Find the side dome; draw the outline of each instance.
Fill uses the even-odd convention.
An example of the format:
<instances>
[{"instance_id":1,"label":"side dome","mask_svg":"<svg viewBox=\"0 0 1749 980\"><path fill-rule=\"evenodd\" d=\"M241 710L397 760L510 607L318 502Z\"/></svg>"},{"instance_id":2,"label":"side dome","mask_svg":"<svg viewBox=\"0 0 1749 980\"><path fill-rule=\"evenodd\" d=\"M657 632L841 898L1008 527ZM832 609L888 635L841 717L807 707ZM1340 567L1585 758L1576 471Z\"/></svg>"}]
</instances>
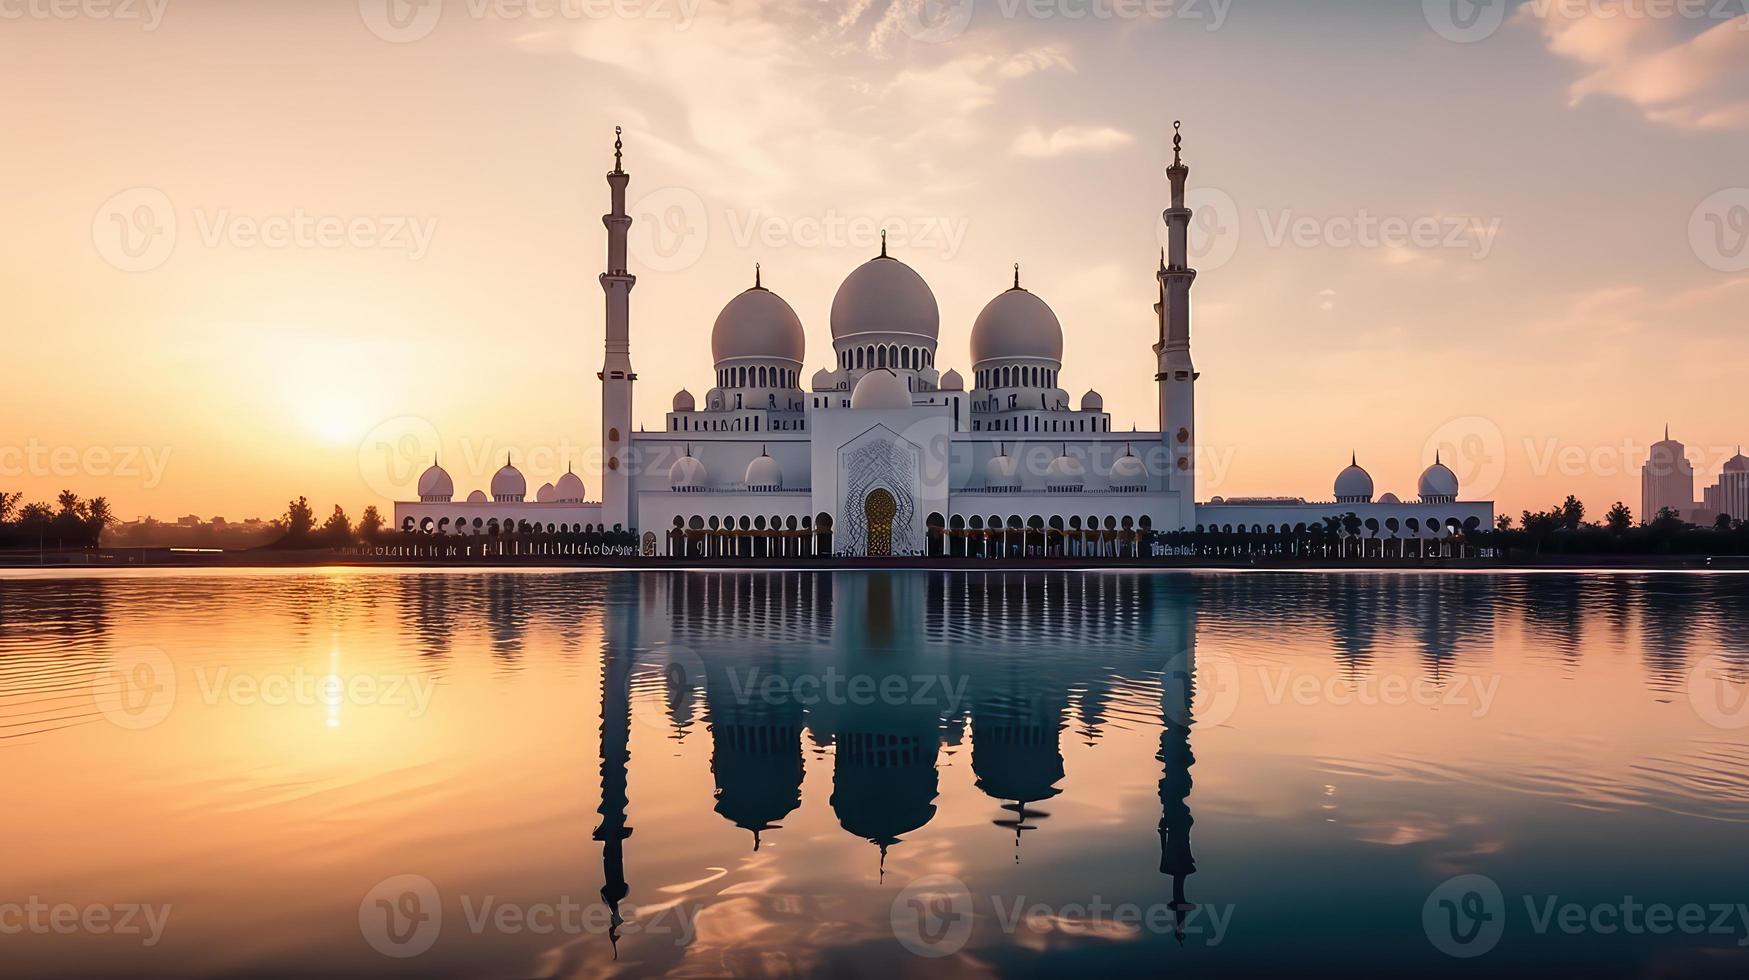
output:
<instances>
[{"instance_id":1,"label":"side dome","mask_svg":"<svg viewBox=\"0 0 1749 980\"><path fill-rule=\"evenodd\" d=\"M1374 492L1374 482L1366 470L1358 466L1357 457L1351 457L1351 464L1338 474L1334 484L1335 499L1339 503L1371 503Z\"/></svg>"},{"instance_id":2,"label":"side dome","mask_svg":"<svg viewBox=\"0 0 1749 980\"><path fill-rule=\"evenodd\" d=\"M1090 390L1081 397L1080 410L1086 412L1096 412L1103 411L1103 396L1095 390Z\"/></svg>"},{"instance_id":3,"label":"side dome","mask_svg":"<svg viewBox=\"0 0 1749 980\"><path fill-rule=\"evenodd\" d=\"M537 490L535 498L537 503L551 503L557 501L556 490L552 483L544 483Z\"/></svg>"},{"instance_id":4,"label":"side dome","mask_svg":"<svg viewBox=\"0 0 1749 980\"><path fill-rule=\"evenodd\" d=\"M999 446L999 453L988 460L985 467L985 483L987 488L1001 490L1018 490L1020 486L1017 458L1009 456Z\"/></svg>"},{"instance_id":5,"label":"side dome","mask_svg":"<svg viewBox=\"0 0 1749 980\"><path fill-rule=\"evenodd\" d=\"M481 490L475 490L470 493L465 501L470 504L483 504L489 502L489 498L485 492Z\"/></svg>"},{"instance_id":6,"label":"side dome","mask_svg":"<svg viewBox=\"0 0 1749 980\"><path fill-rule=\"evenodd\" d=\"M422 502L448 502L453 498L454 492L453 480L445 470L435 462L418 477L417 494Z\"/></svg>"},{"instance_id":7,"label":"side dome","mask_svg":"<svg viewBox=\"0 0 1749 980\"><path fill-rule=\"evenodd\" d=\"M950 369L940 377L939 389L949 391L964 391L964 382L963 377L956 369Z\"/></svg>"},{"instance_id":8,"label":"side dome","mask_svg":"<svg viewBox=\"0 0 1749 980\"><path fill-rule=\"evenodd\" d=\"M994 359L1035 358L1061 362L1063 350L1063 333L1058 317L1044 301L1017 285L993 298L975 320L971 334L970 348L974 369L979 363Z\"/></svg>"},{"instance_id":9,"label":"side dome","mask_svg":"<svg viewBox=\"0 0 1749 980\"><path fill-rule=\"evenodd\" d=\"M555 484L555 497L559 502L574 503L583 502L586 498L586 490L584 482L568 467L567 472L558 479Z\"/></svg>"},{"instance_id":10,"label":"side dome","mask_svg":"<svg viewBox=\"0 0 1749 980\"><path fill-rule=\"evenodd\" d=\"M812 389L816 391L832 390L835 386L834 372L822 368L813 375L811 383Z\"/></svg>"},{"instance_id":11,"label":"side dome","mask_svg":"<svg viewBox=\"0 0 1749 980\"><path fill-rule=\"evenodd\" d=\"M925 282L909 265L885 255L884 243L883 254L854 269L837 290L831 307L830 330L835 341L866 334L905 334L935 342L939 332L939 309L933 293Z\"/></svg>"},{"instance_id":12,"label":"side dome","mask_svg":"<svg viewBox=\"0 0 1749 980\"><path fill-rule=\"evenodd\" d=\"M506 465L495 473L490 482L490 492L493 499L499 502L522 502L526 497L526 481L523 475L512 465L507 457Z\"/></svg>"},{"instance_id":13,"label":"side dome","mask_svg":"<svg viewBox=\"0 0 1749 980\"><path fill-rule=\"evenodd\" d=\"M1145 467L1141 459L1133 454L1133 451L1126 450L1126 454L1115 462L1110 473L1109 482L1114 489L1126 489L1145 488L1147 483L1147 475Z\"/></svg>"},{"instance_id":14,"label":"side dome","mask_svg":"<svg viewBox=\"0 0 1749 980\"><path fill-rule=\"evenodd\" d=\"M1377 502L1381 504L1396 505L1401 504L1401 500L1395 493L1387 492L1378 498Z\"/></svg>"},{"instance_id":15,"label":"side dome","mask_svg":"<svg viewBox=\"0 0 1749 980\"><path fill-rule=\"evenodd\" d=\"M1047 468L1046 475L1047 488L1052 491L1062 492L1081 489L1085 483L1085 467L1079 460L1064 453L1052 461Z\"/></svg>"},{"instance_id":16,"label":"side dome","mask_svg":"<svg viewBox=\"0 0 1749 980\"><path fill-rule=\"evenodd\" d=\"M1454 473L1440 461L1436 453L1436 461L1423 472L1418 482L1418 493L1423 503L1446 503L1455 501L1459 492L1459 482Z\"/></svg>"},{"instance_id":17,"label":"side dome","mask_svg":"<svg viewBox=\"0 0 1749 980\"><path fill-rule=\"evenodd\" d=\"M688 413L696 411L696 403L693 395L687 389L682 389L673 397L672 411L678 413L684 412Z\"/></svg>"},{"instance_id":18,"label":"side dome","mask_svg":"<svg viewBox=\"0 0 1749 980\"><path fill-rule=\"evenodd\" d=\"M1723 465L1722 472L1732 473L1741 472L1749 472L1749 458L1744 455L1739 447L1738 453Z\"/></svg>"},{"instance_id":19,"label":"side dome","mask_svg":"<svg viewBox=\"0 0 1749 980\"><path fill-rule=\"evenodd\" d=\"M889 368L872 370L858 380L851 397L851 409L905 409L913 407L911 394L905 381Z\"/></svg>"},{"instance_id":20,"label":"side dome","mask_svg":"<svg viewBox=\"0 0 1749 980\"><path fill-rule=\"evenodd\" d=\"M782 490L782 472L774 460L762 448L762 455L751 461L747 468L744 481L748 490Z\"/></svg>"},{"instance_id":21,"label":"side dome","mask_svg":"<svg viewBox=\"0 0 1749 980\"><path fill-rule=\"evenodd\" d=\"M756 285L732 298L719 314L712 328L711 341L713 359L717 362L738 358L779 359L801 363L805 353L805 334L800 320L788 303L771 291Z\"/></svg>"},{"instance_id":22,"label":"side dome","mask_svg":"<svg viewBox=\"0 0 1749 980\"><path fill-rule=\"evenodd\" d=\"M688 454L675 461L670 470L670 483L673 490L695 491L704 489L707 475L706 469L701 461L691 456Z\"/></svg>"}]
</instances>

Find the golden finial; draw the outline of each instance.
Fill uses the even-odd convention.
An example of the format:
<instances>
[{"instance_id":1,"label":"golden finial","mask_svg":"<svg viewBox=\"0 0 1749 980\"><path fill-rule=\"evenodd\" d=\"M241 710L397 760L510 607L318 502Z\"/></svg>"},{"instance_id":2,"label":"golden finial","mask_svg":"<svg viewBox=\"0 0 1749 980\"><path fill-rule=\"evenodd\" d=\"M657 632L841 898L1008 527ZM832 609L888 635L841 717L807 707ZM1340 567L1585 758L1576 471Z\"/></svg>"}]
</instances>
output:
<instances>
[{"instance_id":1,"label":"golden finial","mask_svg":"<svg viewBox=\"0 0 1749 980\"><path fill-rule=\"evenodd\" d=\"M761 273L761 267L760 263L756 262L755 267L755 284L754 288L758 289L762 288Z\"/></svg>"},{"instance_id":2,"label":"golden finial","mask_svg":"<svg viewBox=\"0 0 1749 980\"><path fill-rule=\"evenodd\" d=\"M615 130L616 138L614 143L615 155L615 166L614 173L622 173L622 152L623 148L622 133L622 127L616 125Z\"/></svg>"},{"instance_id":3,"label":"golden finial","mask_svg":"<svg viewBox=\"0 0 1749 980\"><path fill-rule=\"evenodd\" d=\"M1173 124L1174 130L1173 142L1174 154L1174 167L1181 166L1181 150L1182 144L1181 125L1181 121L1175 120Z\"/></svg>"},{"instance_id":4,"label":"golden finial","mask_svg":"<svg viewBox=\"0 0 1749 980\"><path fill-rule=\"evenodd\" d=\"M1020 266L1017 261L1014 265L1014 273L1013 288L1018 289L1020 288Z\"/></svg>"},{"instance_id":5,"label":"golden finial","mask_svg":"<svg viewBox=\"0 0 1749 980\"><path fill-rule=\"evenodd\" d=\"M881 248L880 257L887 257L887 230L883 228L881 231Z\"/></svg>"}]
</instances>

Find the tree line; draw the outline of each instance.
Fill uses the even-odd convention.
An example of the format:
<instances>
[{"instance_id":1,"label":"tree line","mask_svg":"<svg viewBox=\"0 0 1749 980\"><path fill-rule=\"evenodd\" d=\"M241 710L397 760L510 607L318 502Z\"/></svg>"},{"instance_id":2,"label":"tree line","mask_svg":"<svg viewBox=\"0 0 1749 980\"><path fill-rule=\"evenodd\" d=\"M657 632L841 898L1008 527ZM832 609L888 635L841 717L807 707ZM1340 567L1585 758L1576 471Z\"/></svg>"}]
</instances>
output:
<instances>
[{"instance_id":1,"label":"tree line","mask_svg":"<svg viewBox=\"0 0 1749 980\"><path fill-rule=\"evenodd\" d=\"M63 490L52 504L41 502L23 503L23 493L0 490L0 548L95 547L106 529L117 521L107 499L101 496L85 500L71 490Z\"/></svg>"}]
</instances>

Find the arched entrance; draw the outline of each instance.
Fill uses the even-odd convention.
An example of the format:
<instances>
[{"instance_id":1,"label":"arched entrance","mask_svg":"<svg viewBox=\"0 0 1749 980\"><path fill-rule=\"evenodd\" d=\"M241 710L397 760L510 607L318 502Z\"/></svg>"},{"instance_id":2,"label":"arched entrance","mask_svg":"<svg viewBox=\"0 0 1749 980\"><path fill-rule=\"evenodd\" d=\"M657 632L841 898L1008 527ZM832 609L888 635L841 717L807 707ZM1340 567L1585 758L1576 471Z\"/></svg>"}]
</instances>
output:
<instances>
[{"instance_id":1,"label":"arched entrance","mask_svg":"<svg viewBox=\"0 0 1749 980\"><path fill-rule=\"evenodd\" d=\"M892 524L897 511L897 502L889 491L883 488L876 488L867 494L864 505L865 516L867 520L867 543L866 554L871 557L889 557L893 555Z\"/></svg>"}]
</instances>

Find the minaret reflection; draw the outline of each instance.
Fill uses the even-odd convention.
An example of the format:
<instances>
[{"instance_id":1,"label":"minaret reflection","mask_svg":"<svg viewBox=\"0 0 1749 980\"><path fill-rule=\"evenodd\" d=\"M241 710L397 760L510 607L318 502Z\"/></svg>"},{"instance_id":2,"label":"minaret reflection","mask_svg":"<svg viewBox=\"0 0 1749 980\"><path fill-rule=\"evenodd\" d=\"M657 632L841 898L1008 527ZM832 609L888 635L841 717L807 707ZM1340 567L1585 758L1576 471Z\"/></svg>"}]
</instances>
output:
<instances>
[{"instance_id":1,"label":"minaret reflection","mask_svg":"<svg viewBox=\"0 0 1749 980\"><path fill-rule=\"evenodd\" d=\"M1177 650L1167 650L1170 655L1161 679L1162 685L1160 749L1156 757L1162 767L1158 790L1162 813L1159 825L1161 848L1160 873L1171 877L1175 936L1182 945L1187 914L1197 906L1186 900L1185 880L1197 870L1189 836L1193 821L1188 801L1192 788L1191 769L1195 761L1190 744L1195 688L1195 602L1182 602L1181 616L1163 616L1163 622L1178 625L1177 630L1163 629L1160 635L1177 644ZM1170 596L1160 596L1156 602L1169 601Z\"/></svg>"},{"instance_id":2,"label":"minaret reflection","mask_svg":"<svg viewBox=\"0 0 1749 980\"><path fill-rule=\"evenodd\" d=\"M602 665L600 749L601 802L598 811L602 818L592 836L603 845L603 884L600 895L610 911L609 937L617 958L619 931L624 921L619 907L630 891L625 875L623 843L633 832L627 822L629 749L631 717L631 678L638 634L637 616L623 615L606 617ZM611 590L618 602L635 602L638 583L634 580Z\"/></svg>"}]
</instances>

